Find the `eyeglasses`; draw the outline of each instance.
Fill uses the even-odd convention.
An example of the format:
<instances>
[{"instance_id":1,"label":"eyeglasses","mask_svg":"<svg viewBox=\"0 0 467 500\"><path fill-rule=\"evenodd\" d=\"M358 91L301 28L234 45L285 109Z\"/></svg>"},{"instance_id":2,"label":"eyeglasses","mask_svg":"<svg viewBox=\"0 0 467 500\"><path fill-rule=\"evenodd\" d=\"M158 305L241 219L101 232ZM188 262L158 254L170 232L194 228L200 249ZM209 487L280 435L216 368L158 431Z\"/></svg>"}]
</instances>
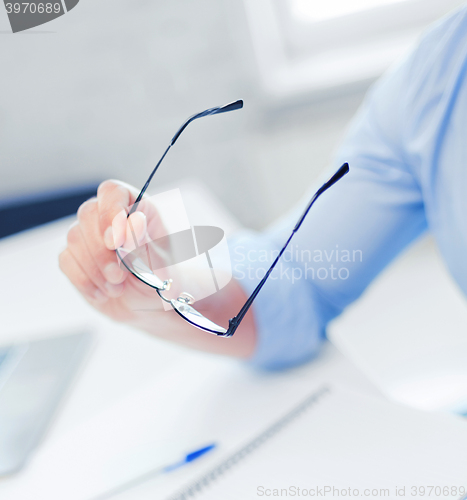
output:
<instances>
[{"instance_id":1,"label":"eyeglasses","mask_svg":"<svg viewBox=\"0 0 467 500\"><path fill-rule=\"evenodd\" d=\"M132 251L128 251L121 247L116 250L117 255L125 267L138 279L156 290L161 299L170 304L177 314L194 326L202 330L221 337L231 337L235 332L289 244L295 234L299 229L313 204L322 194L350 171L348 164L344 163L330 179L321 186L313 196L293 229L291 234L265 275L245 303L237 315L229 320L229 325L227 329L211 321L193 307L194 299L190 294L184 292L176 299L168 299L162 293L169 290L172 283L171 279L163 280L156 276L150 264L148 242ZM186 120L173 137L170 144L153 170L130 210L127 217L136 211L154 175L170 149L175 143L186 127L194 120L203 117L240 109L243 107L243 101L239 100L223 106L208 109L192 116ZM148 257L148 264L141 257L145 252Z\"/></svg>"}]
</instances>

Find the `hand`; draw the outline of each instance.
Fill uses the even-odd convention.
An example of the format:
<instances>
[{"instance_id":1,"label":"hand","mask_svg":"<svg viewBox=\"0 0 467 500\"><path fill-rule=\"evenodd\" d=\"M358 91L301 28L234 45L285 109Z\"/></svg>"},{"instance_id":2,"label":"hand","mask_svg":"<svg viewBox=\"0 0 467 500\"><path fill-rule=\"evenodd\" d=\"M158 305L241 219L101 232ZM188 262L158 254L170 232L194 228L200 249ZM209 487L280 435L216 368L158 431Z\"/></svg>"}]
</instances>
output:
<instances>
[{"instance_id":1,"label":"hand","mask_svg":"<svg viewBox=\"0 0 467 500\"><path fill-rule=\"evenodd\" d=\"M59 263L61 269L89 303L98 310L114 320L125 322L159 336L184 343L194 347L245 356L253 351L254 327L252 316L246 318L234 337L227 344L214 336L196 329L172 311L164 311L161 300L154 289L138 280L122 266L114 250L120 247L131 248L167 235L158 211L149 198L143 198L137 209L127 220L127 211L135 202L138 192L135 188L122 182L109 180L102 183L98 188L97 197L84 202L78 210L78 220L69 230L67 238L67 248L60 254ZM222 291L197 303L206 315L220 324L227 324L229 318L236 314L247 298L238 283L233 280ZM170 276L174 281L175 289L171 296L183 290L183 276ZM161 257L151 255L152 264ZM158 275L162 280L168 277ZM244 341L246 335L250 340Z\"/></svg>"},{"instance_id":2,"label":"hand","mask_svg":"<svg viewBox=\"0 0 467 500\"><path fill-rule=\"evenodd\" d=\"M67 238L68 247L59 256L60 267L74 285L91 305L115 320L130 322L136 318L135 309L149 308L162 310L161 302L155 291L135 278L121 265L114 250L123 245L134 246L132 230L140 243L151 234L154 240L166 233L155 207L147 198L139 204L138 210L127 220L126 212L136 199L137 193L136 189L124 183L116 181L106 181L99 186L97 197L89 200L82 204L78 211L78 220L69 230Z\"/></svg>"}]
</instances>

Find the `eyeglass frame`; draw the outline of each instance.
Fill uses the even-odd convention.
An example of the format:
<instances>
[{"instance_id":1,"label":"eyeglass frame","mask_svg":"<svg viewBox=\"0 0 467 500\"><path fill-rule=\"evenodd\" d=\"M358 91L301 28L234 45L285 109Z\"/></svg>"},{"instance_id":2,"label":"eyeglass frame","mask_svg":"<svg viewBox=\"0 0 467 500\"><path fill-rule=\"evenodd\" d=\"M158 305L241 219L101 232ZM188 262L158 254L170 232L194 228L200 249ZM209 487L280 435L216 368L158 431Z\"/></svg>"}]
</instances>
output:
<instances>
[{"instance_id":1,"label":"eyeglass frame","mask_svg":"<svg viewBox=\"0 0 467 500\"><path fill-rule=\"evenodd\" d=\"M349 167L348 163L344 163L329 180L322 185L315 193L310 200L307 206L294 227L291 234L264 276L249 297L236 316L229 319L229 324L228 329L219 326L203 316L207 320L225 331L223 332L217 331L198 325L186 317L175 307L174 302L178 301L181 305L191 307L192 299L194 300L188 293L184 292L176 299L168 299L162 295L163 291L169 290L172 280L168 280L162 281L162 288L152 285L143 279L129 267L117 248L115 251L119 259L132 275L147 285L155 289L162 300L171 304L175 312L186 321L199 329L215 335L219 337L232 337L250 308L253 302L277 264L296 232L298 231L309 211L318 198L328 189L349 172ZM243 100L236 101L222 106L211 108L193 115L187 119L177 131L173 137L169 145L154 168L127 215L128 219L136 210L157 170L164 159L168 152L175 143L187 126L194 120L202 117L231 111L243 108ZM202 315L192 308L197 314Z\"/></svg>"}]
</instances>

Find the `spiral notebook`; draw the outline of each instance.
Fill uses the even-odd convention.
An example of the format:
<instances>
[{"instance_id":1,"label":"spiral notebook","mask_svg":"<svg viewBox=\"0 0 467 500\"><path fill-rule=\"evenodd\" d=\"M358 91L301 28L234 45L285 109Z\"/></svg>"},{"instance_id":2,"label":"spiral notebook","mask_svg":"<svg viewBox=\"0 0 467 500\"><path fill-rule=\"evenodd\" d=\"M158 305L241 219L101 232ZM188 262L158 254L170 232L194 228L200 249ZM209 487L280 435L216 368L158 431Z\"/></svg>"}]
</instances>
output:
<instances>
[{"instance_id":1,"label":"spiral notebook","mask_svg":"<svg viewBox=\"0 0 467 500\"><path fill-rule=\"evenodd\" d=\"M281 498L296 497L334 498L344 496L355 498L378 498L393 499L425 497L458 499L467 493L467 420L453 415L427 413L385 401L370 398L348 392L339 388L326 386L315 391L299 405L206 473L171 496L169 500L245 500L263 497Z\"/></svg>"}]
</instances>

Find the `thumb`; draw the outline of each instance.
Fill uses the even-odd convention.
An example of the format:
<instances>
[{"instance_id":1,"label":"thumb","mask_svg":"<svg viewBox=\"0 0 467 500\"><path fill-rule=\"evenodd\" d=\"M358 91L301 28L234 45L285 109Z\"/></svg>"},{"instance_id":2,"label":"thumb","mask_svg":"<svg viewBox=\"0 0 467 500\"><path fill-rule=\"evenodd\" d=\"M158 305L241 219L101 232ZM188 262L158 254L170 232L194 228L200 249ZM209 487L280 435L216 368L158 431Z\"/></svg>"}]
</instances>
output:
<instances>
[{"instance_id":1,"label":"thumb","mask_svg":"<svg viewBox=\"0 0 467 500\"><path fill-rule=\"evenodd\" d=\"M137 211L132 214L126 220L126 238L122 246L128 251L133 250L148 241L147 234L147 221L144 212ZM120 225L118 229L120 231Z\"/></svg>"},{"instance_id":2,"label":"thumb","mask_svg":"<svg viewBox=\"0 0 467 500\"><path fill-rule=\"evenodd\" d=\"M136 198L136 189L129 185L116 180L107 180L100 184L97 194L100 230L106 247L110 250L118 248L125 243L127 230L127 214L132 204Z\"/></svg>"}]
</instances>

